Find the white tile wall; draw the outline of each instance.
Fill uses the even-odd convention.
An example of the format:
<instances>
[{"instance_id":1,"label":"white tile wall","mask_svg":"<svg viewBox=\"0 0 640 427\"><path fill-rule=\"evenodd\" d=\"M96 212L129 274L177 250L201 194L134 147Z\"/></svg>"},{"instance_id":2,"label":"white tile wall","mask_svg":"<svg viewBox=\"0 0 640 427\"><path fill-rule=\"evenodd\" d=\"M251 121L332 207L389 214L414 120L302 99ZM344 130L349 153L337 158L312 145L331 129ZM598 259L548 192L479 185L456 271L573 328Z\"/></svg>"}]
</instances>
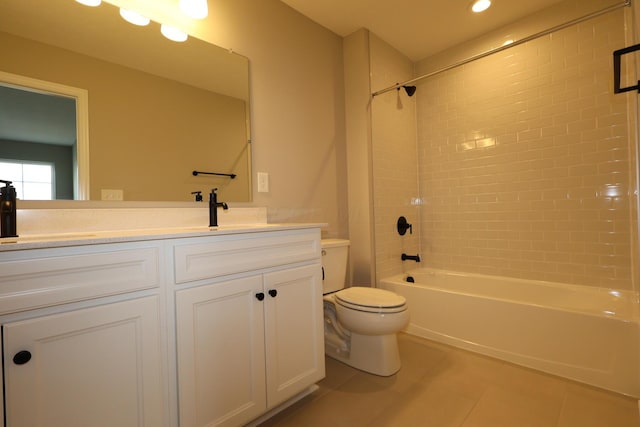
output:
<instances>
[{"instance_id":1,"label":"white tile wall","mask_svg":"<svg viewBox=\"0 0 640 427\"><path fill-rule=\"evenodd\" d=\"M624 36L624 11L619 10L424 80L418 86L417 113L420 192L425 202L421 217L422 250L430 267L631 290L631 242L638 237L631 233L635 200L634 164L628 144L633 143L628 127L627 103L632 96L612 94L612 51L627 45Z\"/></svg>"}]
</instances>

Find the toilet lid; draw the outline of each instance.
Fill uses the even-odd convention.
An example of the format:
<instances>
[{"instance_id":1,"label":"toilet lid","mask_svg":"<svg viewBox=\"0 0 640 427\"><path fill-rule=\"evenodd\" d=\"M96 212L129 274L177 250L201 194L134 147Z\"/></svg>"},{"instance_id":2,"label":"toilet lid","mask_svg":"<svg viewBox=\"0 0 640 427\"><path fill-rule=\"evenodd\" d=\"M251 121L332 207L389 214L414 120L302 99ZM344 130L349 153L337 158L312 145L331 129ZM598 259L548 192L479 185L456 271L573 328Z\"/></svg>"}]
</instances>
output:
<instances>
[{"instance_id":1,"label":"toilet lid","mask_svg":"<svg viewBox=\"0 0 640 427\"><path fill-rule=\"evenodd\" d=\"M392 292L376 288L362 287L351 287L335 293L336 302L347 307L365 311L373 311L377 312L384 311L392 312L406 310L406 299L402 296L396 294Z\"/></svg>"}]
</instances>

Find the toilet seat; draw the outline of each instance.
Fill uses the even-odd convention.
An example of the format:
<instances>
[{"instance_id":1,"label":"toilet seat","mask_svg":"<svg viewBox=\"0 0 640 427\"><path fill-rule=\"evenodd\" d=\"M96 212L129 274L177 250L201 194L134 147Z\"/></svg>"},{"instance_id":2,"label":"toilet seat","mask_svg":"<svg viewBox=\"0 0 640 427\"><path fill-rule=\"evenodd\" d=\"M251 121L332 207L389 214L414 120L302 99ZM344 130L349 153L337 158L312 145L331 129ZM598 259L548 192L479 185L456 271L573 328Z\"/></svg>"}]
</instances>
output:
<instances>
[{"instance_id":1,"label":"toilet seat","mask_svg":"<svg viewBox=\"0 0 640 427\"><path fill-rule=\"evenodd\" d=\"M396 294L392 292L376 288L362 287L350 287L334 293L336 303L346 308L371 313L398 313L406 310L406 299L402 296Z\"/></svg>"}]
</instances>

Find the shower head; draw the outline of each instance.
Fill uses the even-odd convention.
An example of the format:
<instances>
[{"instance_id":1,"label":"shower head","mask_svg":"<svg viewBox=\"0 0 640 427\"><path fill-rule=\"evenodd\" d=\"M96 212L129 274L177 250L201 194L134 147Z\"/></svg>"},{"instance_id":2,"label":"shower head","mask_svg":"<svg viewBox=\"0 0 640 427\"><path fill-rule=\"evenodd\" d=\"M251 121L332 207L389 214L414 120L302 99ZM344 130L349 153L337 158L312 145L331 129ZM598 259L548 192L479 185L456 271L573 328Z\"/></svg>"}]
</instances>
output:
<instances>
[{"instance_id":1,"label":"shower head","mask_svg":"<svg viewBox=\"0 0 640 427\"><path fill-rule=\"evenodd\" d=\"M410 97L414 95L416 91L416 86L413 86L403 85L402 88L404 88L408 96ZM400 90L400 86L397 88L398 92Z\"/></svg>"},{"instance_id":2,"label":"shower head","mask_svg":"<svg viewBox=\"0 0 640 427\"><path fill-rule=\"evenodd\" d=\"M414 95L416 91L416 86L405 86L407 85L403 86L408 96L410 97Z\"/></svg>"}]
</instances>

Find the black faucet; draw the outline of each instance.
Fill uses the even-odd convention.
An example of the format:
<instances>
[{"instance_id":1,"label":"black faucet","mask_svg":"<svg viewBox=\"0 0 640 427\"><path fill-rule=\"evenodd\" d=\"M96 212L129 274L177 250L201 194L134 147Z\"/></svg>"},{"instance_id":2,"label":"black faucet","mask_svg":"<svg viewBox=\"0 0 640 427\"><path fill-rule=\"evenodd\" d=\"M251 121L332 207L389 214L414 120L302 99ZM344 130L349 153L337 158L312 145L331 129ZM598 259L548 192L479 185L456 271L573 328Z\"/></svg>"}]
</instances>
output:
<instances>
[{"instance_id":1,"label":"black faucet","mask_svg":"<svg viewBox=\"0 0 640 427\"><path fill-rule=\"evenodd\" d=\"M11 181L0 180L0 183L5 184L5 187L0 188L0 237L18 237L17 233L16 208L16 190L12 185Z\"/></svg>"},{"instance_id":2,"label":"black faucet","mask_svg":"<svg viewBox=\"0 0 640 427\"><path fill-rule=\"evenodd\" d=\"M218 225L217 212L217 208L221 206L224 210L228 210L228 206L226 203L217 201L217 188L213 188L209 196L209 227L217 227Z\"/></svg>"}]
</instances>

